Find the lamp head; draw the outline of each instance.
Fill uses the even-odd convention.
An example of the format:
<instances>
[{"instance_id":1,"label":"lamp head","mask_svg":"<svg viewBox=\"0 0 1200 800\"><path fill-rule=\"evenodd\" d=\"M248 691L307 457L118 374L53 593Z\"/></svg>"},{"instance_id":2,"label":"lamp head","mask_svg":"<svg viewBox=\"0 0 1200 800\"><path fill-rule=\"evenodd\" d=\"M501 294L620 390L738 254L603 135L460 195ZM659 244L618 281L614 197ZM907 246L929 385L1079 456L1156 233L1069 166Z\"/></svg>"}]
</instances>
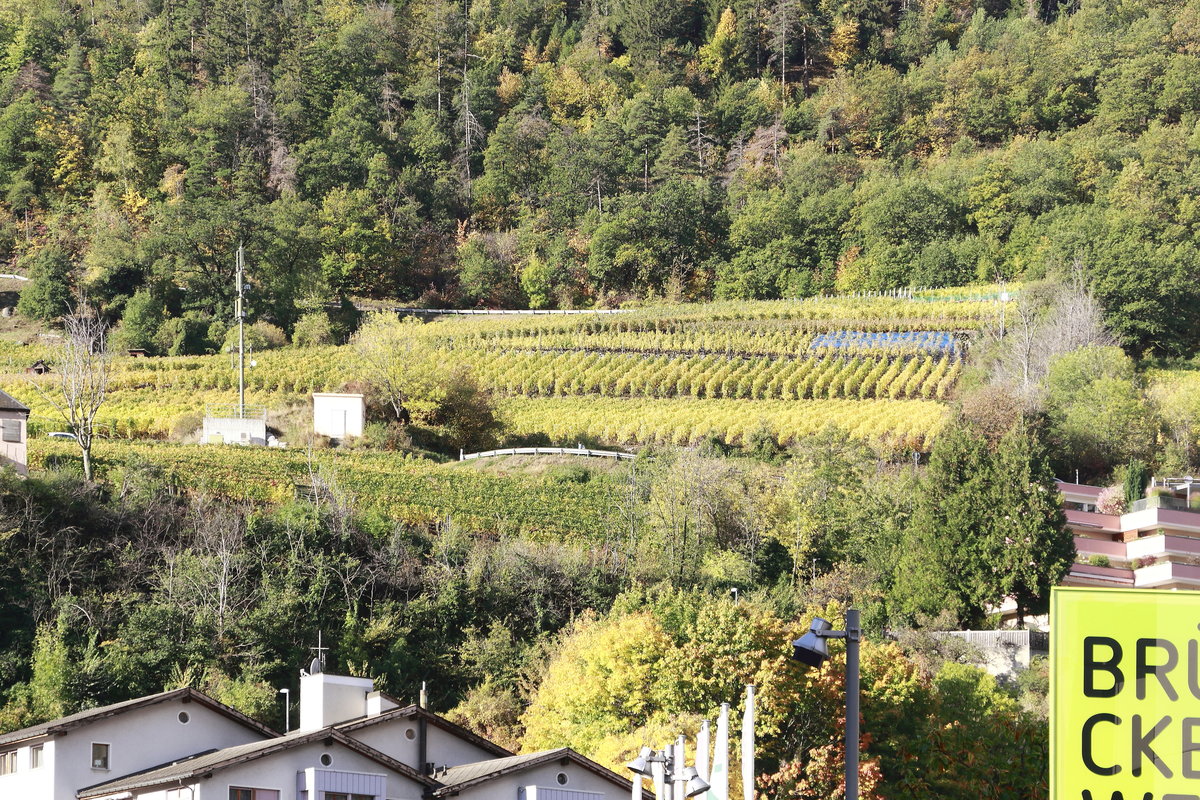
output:
<instances>
[{"instance_id":1,"label":"lamp head","mask_svg":"<svg viewBox=\"0 0 1200 800\"><path fill-rule=\"evenodd\" d=\"M650 759L653 754L651 747L643 747L637 757L632 761L627 764L627 768L638 775L647 776L651 775L650 764Z\"/></svg>"},{"instance_id":2,"label":"lamp head","mask_svg":"<svg viewBox=\"0 0 1200 800\"><path fill-rule=\"evenodd\" d=\"M684 769L684 777L686 781L685 797L694 797L703 793L709 790L710 784L702 778L700 776L695 766L690 766Z\"/></svg>"},{"instance_id":3,"label":"lamp head","mask_svg":"<svg viewBox=\"0 0 1200 800\"><path fill-rule=\"evenodd\" d=\"M819 667L830 657L826 637L820 635L832 629L832 624L821 618L814 618L810 627L810 631L797 640L793 641L793 658L809 666Z\"/></svg>"}]
</instances>

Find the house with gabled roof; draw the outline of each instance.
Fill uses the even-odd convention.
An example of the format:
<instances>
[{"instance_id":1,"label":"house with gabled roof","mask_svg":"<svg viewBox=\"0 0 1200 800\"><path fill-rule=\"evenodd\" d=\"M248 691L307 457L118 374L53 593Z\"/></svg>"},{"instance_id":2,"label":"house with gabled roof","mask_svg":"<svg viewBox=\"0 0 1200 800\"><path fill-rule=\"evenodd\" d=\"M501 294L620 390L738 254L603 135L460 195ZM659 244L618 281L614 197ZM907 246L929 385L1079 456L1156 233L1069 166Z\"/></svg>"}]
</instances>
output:
<instances>
[{"instance_id":1,"label":"house with gabled roof","mask_svg":"<svg viewBox=\"0 0 1200 800\"><path fill-rule=\"evenodd\" d=\"M0 391L0 466L11 466L18 474L27 475L27 446L28 420L31 409L4 391Z\"/></svg>"},{"instance_id":2,"label":"house with gabled roof","mask_svg":"<svg viewBox=\"0 0 1200 800\"><path fill-rule=\"evenodd\" d=\"M183 688L80 712L59 719L0 735L0 797L34 800L74 800L79 789L194 754L199 749L222 748L273 739L278 735L275 731L193 689Z\"/></svg>"},{"instance_id":3,"label":"house with gabled roof","mask_svg":"<svg viewBox=\"0 0 1200 800\"><path fill-rule=\"evenodd\" d=\"M391 800L420 800L436 783L430 778L336 730L326 729L297 733L204 753L81 789L77 794L78 800L127 800L134 797L167 800L198 800L210 797L234 800L280 800L293 797L299 800L327 800L331 797L367 797Z\"/></svg>"},{"instance_id":4,"label":"house with gabled roof","mask_svg":"<svg viewBox=\"0 0 1200 800\"><path fill-rule=\"evenodd\" d=\"M299 729L281 735L197 691L185 688L87 711L0 736L0 797L27 800L428 800L457 796L471 800L625 800L635 795L631 781L567 748L517 755L427 710L422 704L406 705L376 690L371 679L326 674L314 660L311 673L301 671Z\"/></svg>"}]
</instances>

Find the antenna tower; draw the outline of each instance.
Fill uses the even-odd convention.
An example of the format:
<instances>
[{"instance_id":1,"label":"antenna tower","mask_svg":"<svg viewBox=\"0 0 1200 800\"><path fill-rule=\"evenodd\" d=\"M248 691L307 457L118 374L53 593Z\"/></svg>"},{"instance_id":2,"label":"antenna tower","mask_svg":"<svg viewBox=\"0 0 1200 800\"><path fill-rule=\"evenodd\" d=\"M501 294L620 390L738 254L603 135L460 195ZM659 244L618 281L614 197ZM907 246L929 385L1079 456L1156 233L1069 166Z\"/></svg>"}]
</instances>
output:
<instances>
[{"instance_id":1,"label":"antenna tower","mask_svg":"<svg viewBox=\"0 0 1200 800\"><path fill-rule=\"evenodd\" d=\"M239 243L236 259L236 306L235 310L238 324L238 376L239 398L239 418L245 418L245 375L244 302L244 252L243 245Z\"/></svg>"}]
</instances>

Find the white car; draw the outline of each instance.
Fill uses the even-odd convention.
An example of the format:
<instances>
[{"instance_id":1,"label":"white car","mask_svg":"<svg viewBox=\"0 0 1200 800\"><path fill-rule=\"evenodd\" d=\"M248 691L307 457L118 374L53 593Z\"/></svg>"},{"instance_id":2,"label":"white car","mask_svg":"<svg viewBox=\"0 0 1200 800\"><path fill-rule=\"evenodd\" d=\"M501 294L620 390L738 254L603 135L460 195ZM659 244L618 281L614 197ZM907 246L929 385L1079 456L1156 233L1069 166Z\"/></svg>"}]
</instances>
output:
<instances>
[{"instance_id":1,"label":"white car","mask_svg":"<svg viewBox=\"0 0 1200 800\"><path fill-rule=\"evenodd\" d=\"M75 434L68 432L49 432L46 437L52 438L76 440L78 438Z\"/></svg>"}]
</instances>

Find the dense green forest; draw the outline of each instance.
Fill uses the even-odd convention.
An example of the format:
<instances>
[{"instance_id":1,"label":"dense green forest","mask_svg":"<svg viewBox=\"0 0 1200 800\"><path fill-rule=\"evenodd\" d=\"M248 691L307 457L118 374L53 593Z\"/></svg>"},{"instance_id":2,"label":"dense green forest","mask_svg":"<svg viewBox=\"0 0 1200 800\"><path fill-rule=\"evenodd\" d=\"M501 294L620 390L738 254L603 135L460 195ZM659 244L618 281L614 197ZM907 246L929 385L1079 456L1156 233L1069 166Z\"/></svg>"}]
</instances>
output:
<instances>
[{"instance_id":1,"label":"dense green forest","mask_svg":"<svg viewBox=\"0 0 1200 800\"><path fill-rule=\"evenodd\" d=\"M304 311L352 295L431 304L564 306L619 303L640 298L763 297L1037 277L1082 265L1124 346L1135 352L1191 353L1200 342L1195 196L1200 188L1200 5L1194 0L1075 0L795 0L562 2L558 0L416 0L401 4L351 2L160 2L5 0L0 9L0 259L35 281L20 303L26 313L51 319L77 292L125 321L125 342L180 353L219 347L232 304L233 250L244 240L254 284L251 313L290 332Z\"/></svg>"}]
</instances>

